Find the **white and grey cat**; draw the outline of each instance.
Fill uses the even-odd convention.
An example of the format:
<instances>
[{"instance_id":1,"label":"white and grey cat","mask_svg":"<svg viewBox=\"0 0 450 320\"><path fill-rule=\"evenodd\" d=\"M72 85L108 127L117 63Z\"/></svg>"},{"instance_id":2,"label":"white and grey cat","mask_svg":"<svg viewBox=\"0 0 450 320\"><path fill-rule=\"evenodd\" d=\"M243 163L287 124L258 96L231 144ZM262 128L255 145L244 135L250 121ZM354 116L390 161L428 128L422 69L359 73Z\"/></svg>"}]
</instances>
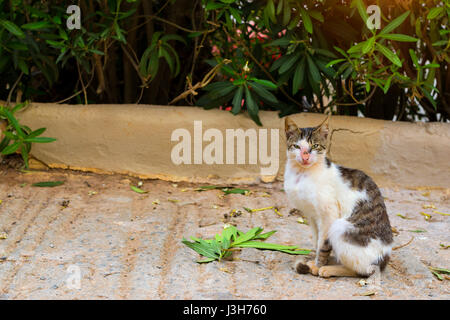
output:
<instances>
[{"instance_id":1,"label":"white and grey cat","mask_svg":"<svg viewBox=\"0 0 450 320\"><path fill-rule=\"evenodd\" d=\"M311 273L322 277L341 276L369 276L378 271L383 270L389 259L393 240L391 227L382 195L374 181L362 171L348 168L333 163L326 157L329 126L329 116L325 121L316 127L300 128L288 117L285 121L285 130L287 142L287 160L284 178L284 188L290 203L292 207L299 210L308 220L313 232L313 240L316 247L316 259L307 263L299 262L295 265L298 273ZM332 250L340 265L326 265Z\"/></svg>"}]
</instances>

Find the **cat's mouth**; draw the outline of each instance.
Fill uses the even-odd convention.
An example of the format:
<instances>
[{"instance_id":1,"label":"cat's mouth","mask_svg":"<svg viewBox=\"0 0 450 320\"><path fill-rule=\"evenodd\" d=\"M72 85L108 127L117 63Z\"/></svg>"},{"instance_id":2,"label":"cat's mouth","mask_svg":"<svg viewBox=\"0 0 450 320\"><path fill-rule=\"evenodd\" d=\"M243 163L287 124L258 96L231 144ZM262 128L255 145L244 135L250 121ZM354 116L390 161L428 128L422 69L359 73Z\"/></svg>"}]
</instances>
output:
<instances>
[{"instance_id":1,"label":"cat's mouth","mask_svg":"<svg viewBox=\"0 0 450 320\"><path fill-rule=\"evenodd\" d=\"M313 163L308 159L309 160L303 159L301 157L297 157L297 159L296 159L299 164L306 167L308 167Z\"/></svg>"}]
</instances>

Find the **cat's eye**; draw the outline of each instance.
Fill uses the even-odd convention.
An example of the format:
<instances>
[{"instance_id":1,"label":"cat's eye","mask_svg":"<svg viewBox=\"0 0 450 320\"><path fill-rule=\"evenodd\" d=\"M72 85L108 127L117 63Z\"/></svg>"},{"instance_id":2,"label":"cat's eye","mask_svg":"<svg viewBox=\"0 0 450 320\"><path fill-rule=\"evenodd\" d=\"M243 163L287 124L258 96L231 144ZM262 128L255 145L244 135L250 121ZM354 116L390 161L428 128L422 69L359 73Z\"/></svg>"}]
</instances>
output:
<instances>
[{"instance_id":1,"label":"cat's eye","mask_svg":"<svg viewBox=\"0 0 450 320\"><path fill-rule=\"evenodd\" d=\"M319 147L319 145L317 144L315 144L311 147L314 149L320 148Z\"/></svg>"},{"instance_id":2,"label":"cat's eye","mask_svg":"<svg viewBox=\"0 0 450 320\"><path fill-rule=\"evenodd\" d=\"M300 146L298 145L293 145L294 148L299 149L300 149Z\"/></svg>"}]
</instances>

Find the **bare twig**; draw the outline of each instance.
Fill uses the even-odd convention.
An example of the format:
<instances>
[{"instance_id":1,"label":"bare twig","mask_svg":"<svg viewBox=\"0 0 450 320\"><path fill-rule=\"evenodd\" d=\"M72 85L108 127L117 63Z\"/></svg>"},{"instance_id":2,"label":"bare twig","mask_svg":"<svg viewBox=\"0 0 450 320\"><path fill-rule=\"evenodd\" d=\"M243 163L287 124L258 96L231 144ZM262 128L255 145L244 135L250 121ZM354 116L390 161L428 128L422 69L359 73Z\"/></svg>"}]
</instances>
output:
<instances>
[{"instance_id":1,"label":"bare twig","mask_svg":"<svg viewBox=\"0 0 450 320\"><path fill-rule=\"evenodd\" d=\"M21 79L23 75L23 71L22 71L17 79L11 88L9 92L6 104L6 106L9 106L10 104L11 99L12 95L13 92Z\"/></svg>"},{"instance_id":2,"label":"bare twig","mask_svg":"<svg viewBox=\"0 0 450 320\"><path fill-rule=\"evenodd\" d=\"M414 237L411 237L411 238L407 243L397 246L391 249L394 250L395 250L405 247L411 243L414 239Z\"/></svg>"},{"instance_id":3,"label":"bare twig","mask_svg":"<svg viewBox=\"0 0 450 320\"><path fill-rule=\"evenodd\" d=\"M87 93L86 88L84 84L84 82L82 78L81 72L78 61L77 62L77 68L79 76L79 79L82 86L82 90L84 94L85 105L89 104L87 102Z\"/></svg>"},{"instance_id":4,"label":"bare twig","mask_svg":"<svg viewBox=\"0 0 450 320\"><path fill-rule=\"evenodd\" d=\"M213 79L223 64L227 64L231 62L231 60L225 59L220 63L218 64L209 71L205 76L201 82L199 82L193 86L192 85L190 77L186 77L188 86L189 89L184 92L169 102L169 105L187 97L187 96L192 95L194 96L199 94L195 91L202 88L209 84Z\"/></svg>"}]
</instances>

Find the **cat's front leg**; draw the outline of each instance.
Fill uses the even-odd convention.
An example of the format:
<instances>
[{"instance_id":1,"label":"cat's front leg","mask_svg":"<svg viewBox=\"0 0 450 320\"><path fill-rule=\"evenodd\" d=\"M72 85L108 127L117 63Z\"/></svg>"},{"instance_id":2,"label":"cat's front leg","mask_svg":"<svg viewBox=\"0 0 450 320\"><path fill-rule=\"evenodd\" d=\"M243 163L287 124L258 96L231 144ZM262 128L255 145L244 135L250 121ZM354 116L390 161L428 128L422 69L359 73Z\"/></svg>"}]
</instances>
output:
<instances>
[{"instance_id":1,"label":"cat's front leg","mask_svg":"<svg viewBox=\"0 0 450 320\"><path fill-rule=\"evenodd\" d=\"M328 261L332 248L332 247L328 239L326 239L322 242L319 242L318 249L316 252L315 264L317 268L319 268L325 265L327 265Z\"/></svg>"}]
</instances>

